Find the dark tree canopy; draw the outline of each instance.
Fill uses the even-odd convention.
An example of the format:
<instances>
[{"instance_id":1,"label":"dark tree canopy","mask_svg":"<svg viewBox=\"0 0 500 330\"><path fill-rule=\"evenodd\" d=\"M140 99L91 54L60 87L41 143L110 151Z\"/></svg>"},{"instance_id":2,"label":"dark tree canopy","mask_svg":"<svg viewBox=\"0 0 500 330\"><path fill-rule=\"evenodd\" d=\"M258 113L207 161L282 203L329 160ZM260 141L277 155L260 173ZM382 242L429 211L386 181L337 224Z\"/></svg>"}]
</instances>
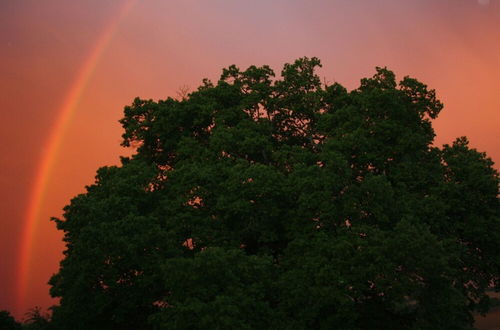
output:
<instances>
[{"instance_id":1,"label":"dark tree canopy","mask_svg":"<svg viewBox=\"0 0 500 330\"><path fill-rule=\"evenodd\" d=\"M22 328L21 324L17 322L13 316L11 316L9 312L5 310L0 310L0 329L5 330L21 330Z\"/></svg>"},{"instance_id":2,"label":"dark tree canopy","mask_svg":"<svg viewBox=\"0 0 500 330\"><path fill-rule=\"evenodd\" d=\"M135 147L137 152L130 158L122 158L122 165L99 168L95 183L66 207L63 219L55 219L58 229L65 232L66 251L58 273L50 279L52 296L62 298L53 311L52 325L64 329L468 329L473 327L472 312L487 312L490 303L484 291L492 286L499 290L499 177L490 158L472 148L464 136L441 148L433 146L434 132L431 123L443 107L433 90L409 76L397 83L394 73L385 68L377 68L374 77L362 79L358 89L349 91L338 83L325 86L315 72L321 61L304 57L284 66L279 79L269 66L252 66L243 71L233 65L223 71L217 84L204 79L202 86L182 99L150 100L136 99L124 109L122 145Z\"/></svg>"}]
</instances>

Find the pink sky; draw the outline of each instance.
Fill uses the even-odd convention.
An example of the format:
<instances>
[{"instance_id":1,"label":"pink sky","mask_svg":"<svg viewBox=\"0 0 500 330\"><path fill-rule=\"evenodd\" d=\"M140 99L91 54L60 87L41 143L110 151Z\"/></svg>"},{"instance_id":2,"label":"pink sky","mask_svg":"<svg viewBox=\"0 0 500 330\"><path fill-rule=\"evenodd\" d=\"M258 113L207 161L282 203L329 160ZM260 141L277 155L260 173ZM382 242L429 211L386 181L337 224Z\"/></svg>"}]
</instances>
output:
<instances>
[{"instance_id":1,"label":"pink sky","mask_svg":"<svg viewBox=\"0 0 500 330\"><path fill-rule=\"evenodd\" d=\"M46 283L57 269L63 246L60 234L49 220L50 216L60 216L62 207L91 183L97 167L117 163L118 156L127 152L119 146L121 129L118 123L124 106L136 96L158 99L173 96L180 86L187 85L195 89L203 78L217 79L222 68L232 64L240 66L270 64L278 73L283 64L303 56L317 56L323 61L321 76L329 82L337 81L349 88L355 88L360 78L373 74L375 66L388 66L401 78L405 75L416 77L436 90L445 107L435 125L438 135L436 144L449 143L457 136L467 135L474 147L487 152L496 162L500 159L500 1L452 0L346 0L332 1L280 0L231 1L225 0L137 1L117 25L112 36L102 49L61 136L42 201L33 238L26 297L16 306L20 240L35 179L46 151L47 141L70 91L99 40L128 1L31 1L0 1L0 118L4 128L0 132L3 143L0 147L0 309L8 309L19 317L29 308L37 305L45 308L51 304Z\"/></svg>"}]
</instances>

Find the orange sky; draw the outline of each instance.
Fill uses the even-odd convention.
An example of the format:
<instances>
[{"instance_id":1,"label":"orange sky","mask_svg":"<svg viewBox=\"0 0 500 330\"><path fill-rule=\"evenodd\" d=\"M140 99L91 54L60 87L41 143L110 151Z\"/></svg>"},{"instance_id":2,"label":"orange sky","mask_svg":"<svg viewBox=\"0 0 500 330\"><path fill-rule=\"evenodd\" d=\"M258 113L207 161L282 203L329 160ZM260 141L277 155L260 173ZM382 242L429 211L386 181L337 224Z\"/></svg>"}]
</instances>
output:
<instances>
[{"instance_id":1,"label":"orange sky","mask_svg":"<svg viewBox=\"0 0 500 330\"><path fill-rule=\"evenodd\" d=\"M233 1L225 0L139 1L129 0L105 1L21 0L0 2L0 118L2 124L0 154L0 309L8 309L20 318L28 308L36 305L47 307L51 304L46 283L51 274L57 271L62 249L61 235L49 218L60 215L62 207L91 181L98 166L116 164L119 155L128 152L119 147L121 129L118 123L123 107L136 96L158 99L173 96L180 86L188 85L195 89L204 76L216 80L222 68L234 63L241 66L269 64L279 73L282 64L303 56L318 56L323 62L322 76L329 82L337 81L349 88L356 87L359 79L373 73L375 66L387 66L399 76L412 75L436 90L446 107L435 124L438 144L448 143L458 136L467 135L473 145L500 163L500 0L337 0L273 0ZM26 296L19 301L18 287L21 240L31 199L44 158L53 155L35 220L26 279ZM72 92L78 87L79 97L74 99L63 130L57 131L57 124ZM51 153L49 140L55 131L59 132L56 151ZM77 83L86 71L85 83Z\"/></svg>"}]
</instances>

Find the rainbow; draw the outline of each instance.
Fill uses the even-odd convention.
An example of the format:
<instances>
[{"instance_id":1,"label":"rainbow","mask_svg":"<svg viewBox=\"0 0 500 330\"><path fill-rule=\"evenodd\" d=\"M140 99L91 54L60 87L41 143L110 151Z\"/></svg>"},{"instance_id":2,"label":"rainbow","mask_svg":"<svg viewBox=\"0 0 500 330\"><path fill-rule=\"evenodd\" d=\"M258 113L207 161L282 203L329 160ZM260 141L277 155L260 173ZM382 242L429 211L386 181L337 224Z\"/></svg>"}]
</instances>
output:
<instances>
[{"instance_id":1,"label":"rainbow","mask_svg":"<svg viewBox=\"0 0 500 330\"><path fill-rule=\"evenodd\" d=\"M30 279L30 265L32 258L32 248L33 240L39 221L41 207L45 198L45 193L53 167L62 143L61 143L71 121L72 116L81 98L83 93L95 70L107 46L110 42L118 29L120 23L127 15L137 0L125 0L117 12L103 31L83 64L65 98L45 144L44 152L37 168L29 199L20 241L17 283L17 306L18 312L22 312L23 306L25 300Z\"/></svg>"}]
</instances>

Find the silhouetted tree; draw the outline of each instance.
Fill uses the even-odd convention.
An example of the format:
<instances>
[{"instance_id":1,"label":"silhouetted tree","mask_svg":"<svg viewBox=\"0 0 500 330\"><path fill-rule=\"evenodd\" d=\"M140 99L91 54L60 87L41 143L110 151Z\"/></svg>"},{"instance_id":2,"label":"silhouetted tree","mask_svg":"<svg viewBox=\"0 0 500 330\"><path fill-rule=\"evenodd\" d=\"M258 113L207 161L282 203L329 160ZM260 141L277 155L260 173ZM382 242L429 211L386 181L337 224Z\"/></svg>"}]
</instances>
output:
<instances>
[{"instance_id":1,"label":"silhouetted tree","mask_svg":"<svg viewBox=\"0 0 500 330\"><path fill-rule=\"evenodd\" d=\"M9 312L4 310L0 310L0 329L5 330L20 330L22 329L21 324L17 322L13 316L11 316Z\"/></svg>"},{"instance_id":2,"label":"silhouetted tree","mask_svg":"<svg viewBox=\"0 0 500 330\"><path fill-rule=\"evenodd\" d=\"M47 313L43 313L42 308L37 306L32 308L25 314L25 318L23 324L23 329L30 330L47 330L52 329L50 322L50 317Z\"/></svg>"},{"instance_id":3,"label":"silhouetted tree","mask_svg":"<svg viewBox=\"0 0 500 330\"><path fill-rule=\"evenodd\" d=\"M499 222L498 175L489 157L469 147L466 137L440 148L433 146L434 132L431 123L443 109L434 92L415 79L406 77L398 83L392 71L378 67L373 77L362 79L360 87L350 92L337 83L325 87L314 72L321 62L315 58L303 58L285 65L279 80L268 66L240 69L230 65L215 85L206 79L198 90L182 98L156 101L137 99L125 108L123 145L137 147L136 155L122 159L122 165L99 168L95 182L65 208L64 219L54 219L65 235L66 251L59 272L50 279L52 296L62 298L53 313L54 325L64 329L386 329L470 329L473 323L472 311L486 312L489 304L485 289L492 285L499 289Z\"/></svg>"}]
</instances>

